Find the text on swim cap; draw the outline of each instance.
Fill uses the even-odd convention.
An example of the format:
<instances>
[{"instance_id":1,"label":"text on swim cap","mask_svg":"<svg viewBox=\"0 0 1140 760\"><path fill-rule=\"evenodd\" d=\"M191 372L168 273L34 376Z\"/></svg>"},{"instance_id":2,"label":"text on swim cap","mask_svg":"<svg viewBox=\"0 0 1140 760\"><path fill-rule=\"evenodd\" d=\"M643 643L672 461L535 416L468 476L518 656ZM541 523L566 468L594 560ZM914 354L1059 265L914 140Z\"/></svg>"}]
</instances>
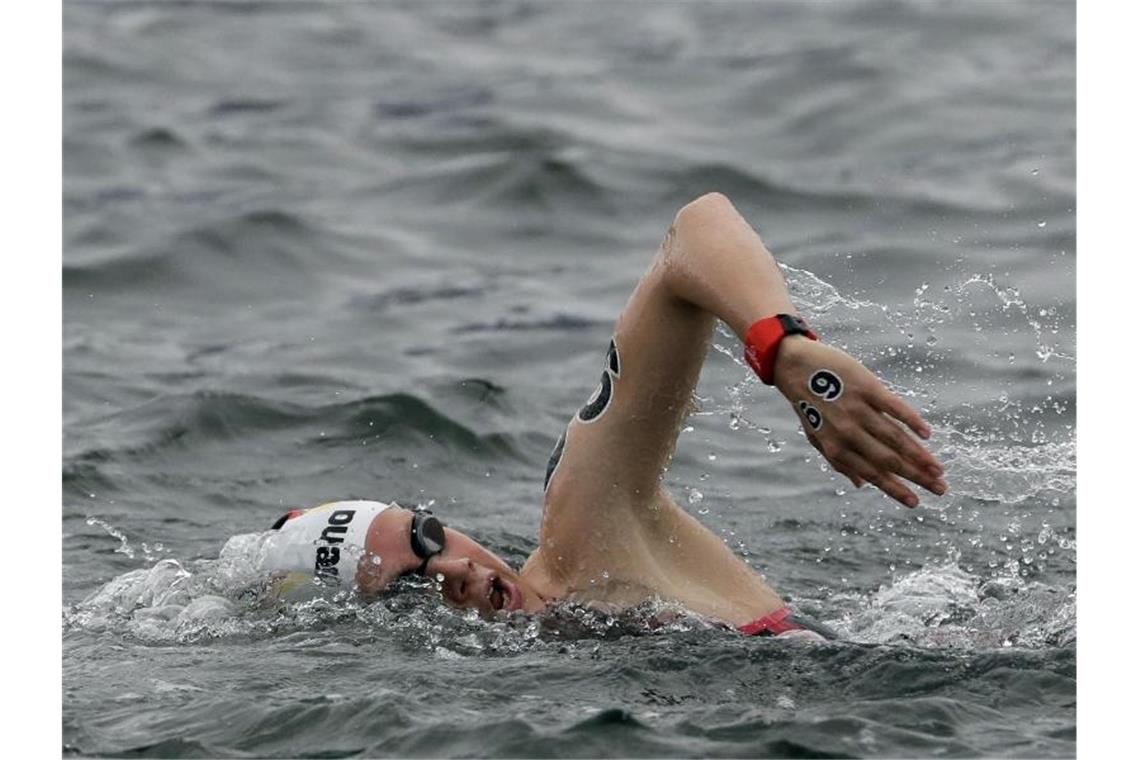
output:
<instances>
[{"instance_id":1,"label":"text on swim cap","mask_svg":"<svg viewBox=\"0 0 1140 760\"><path fill-rule=\"evenodd\" d=\"M355 515L355 510L335 510L328 516L328 523L322 531L319 541L325 544L317 547L314 571L317 578L323 580L337 580L339 575L337 564L340 559L340 549L332 544L340 544L344 542L344 536L347 532L347 527Z\"/></svg>"}]
</instances>

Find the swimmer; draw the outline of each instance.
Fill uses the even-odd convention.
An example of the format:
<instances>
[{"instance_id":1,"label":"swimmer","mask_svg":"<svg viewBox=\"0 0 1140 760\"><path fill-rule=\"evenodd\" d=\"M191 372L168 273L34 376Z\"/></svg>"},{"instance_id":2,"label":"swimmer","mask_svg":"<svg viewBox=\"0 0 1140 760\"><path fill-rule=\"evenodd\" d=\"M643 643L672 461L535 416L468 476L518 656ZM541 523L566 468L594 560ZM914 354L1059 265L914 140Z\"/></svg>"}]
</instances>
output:
<instances>
[{"instance_id":1,"label":"swimmer","mask_svg":"<svg viewBox=\"0 0 1140 760\"><path fill-rule=\"evenodd\" d=\"M559 439L547 467L539 544L518 572L486 548L433 515L379 502L337 502L285 515L275 524L277 541L265 555L266 570L279 573L302 571L375 596L401 576L418 574L437 578L446 603L490 616L501 610L538 612L557 599L629 607L653 598L669 601L749 634L776 635L814 631L828 638L832 633L793 612L770 586L703 524L679 507L662 483L718 318L741 339L748 364L787 399L812 445L857 488L869 483L911 509L920 503L909 482L939 496L948 490L940 464L919 440L930 438L930 426L854 358L822 341L795 312L778 266L759 237L724 195L710 192L679 210L658 252L621 313L601 362L598 388L573 417Z\"/></svg>"}]
</instances>

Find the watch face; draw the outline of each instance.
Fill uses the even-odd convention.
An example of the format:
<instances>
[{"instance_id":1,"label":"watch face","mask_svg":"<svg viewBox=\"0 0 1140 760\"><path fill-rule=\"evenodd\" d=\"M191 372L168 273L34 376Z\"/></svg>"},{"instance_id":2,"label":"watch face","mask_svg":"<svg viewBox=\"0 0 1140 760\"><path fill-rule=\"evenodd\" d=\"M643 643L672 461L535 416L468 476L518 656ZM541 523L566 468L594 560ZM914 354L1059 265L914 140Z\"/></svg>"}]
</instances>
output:
<instances>
[{"instance_id":1,"label":"watch face","mask_svg":"<svg viewBox=\"0 0 1140 760\"><path fill-rule=\"evenodd\" d=\"M785 334L806 334L810 331L803 319L796 316L784 314L779 314L778 318L784 330Z\"/></svg>"}]
</instances>

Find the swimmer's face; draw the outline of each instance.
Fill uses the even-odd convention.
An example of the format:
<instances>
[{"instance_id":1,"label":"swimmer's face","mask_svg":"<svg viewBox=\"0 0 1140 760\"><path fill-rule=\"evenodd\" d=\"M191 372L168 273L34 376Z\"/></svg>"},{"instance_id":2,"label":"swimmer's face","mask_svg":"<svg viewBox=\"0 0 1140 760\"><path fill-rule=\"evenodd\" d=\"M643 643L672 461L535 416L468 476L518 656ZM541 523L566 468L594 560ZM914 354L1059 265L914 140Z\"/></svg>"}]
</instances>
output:
<instances>
[{"instance_id":1,"label":"swimmer's face","mask_svg":"<svg viewBox=\"0 0 1140 760\"><path fill-rule=\"evenodd\" d=\"M486 617L500 610L512 611L516 610L537 611L545 605L537 594L500 558L463 533L444 527L445 545L443 552L430 558L425 573L429 578L437 579L442 576L442 594L447 603L456 607L477 609ZM367 554L361 559L356 580L362 593L373 594L381 592L397 578L415 573L424 561L413 550L411 540L413 512L400 508L391 508L377 516L370 527L366 540ZM381 561L376 565L374 557Z\"/></svg>"}]
</instances>

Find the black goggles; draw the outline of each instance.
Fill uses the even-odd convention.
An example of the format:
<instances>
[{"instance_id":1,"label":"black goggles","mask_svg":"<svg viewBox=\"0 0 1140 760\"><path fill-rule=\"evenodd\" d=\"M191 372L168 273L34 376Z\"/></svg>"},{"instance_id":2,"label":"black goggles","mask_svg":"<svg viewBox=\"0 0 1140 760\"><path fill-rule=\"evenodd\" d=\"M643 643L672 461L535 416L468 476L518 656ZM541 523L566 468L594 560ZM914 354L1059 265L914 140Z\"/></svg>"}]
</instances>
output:
<instances>
[{"instance_id":1,"label":"black goggles","mask_svg":"<svg viewBox=\"0 0 1140 760\"><path fill-rule=\"evenodd\" d=\"M428 510L419 510L413 513L413 519L411 525L411 547L417 557L423 560L416 573L423 576L431 558L442 553L445 548L445 534L443 524Z\"/></svg>"}]
</instances>

